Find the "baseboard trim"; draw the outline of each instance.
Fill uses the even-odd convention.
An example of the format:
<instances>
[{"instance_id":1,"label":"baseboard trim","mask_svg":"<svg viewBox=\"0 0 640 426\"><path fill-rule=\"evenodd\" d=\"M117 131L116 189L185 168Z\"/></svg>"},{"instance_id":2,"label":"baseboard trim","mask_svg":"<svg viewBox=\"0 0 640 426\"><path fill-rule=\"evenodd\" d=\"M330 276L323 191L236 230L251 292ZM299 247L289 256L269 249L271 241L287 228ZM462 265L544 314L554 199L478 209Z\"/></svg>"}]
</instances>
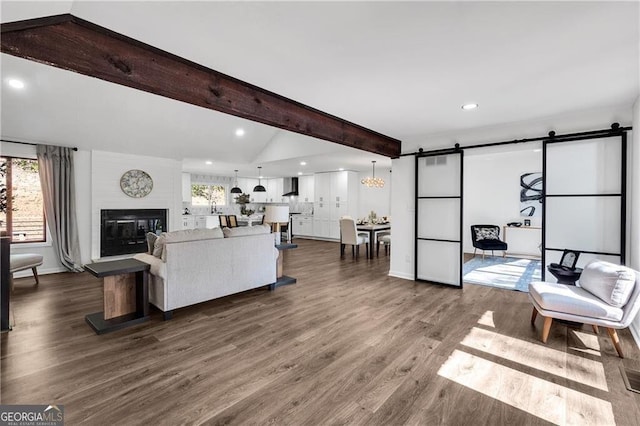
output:
<instances>
[{"instance_id":1,"label":"baseboard trim","mask_svg":"<svg viewBox=\"0 0 640 426\"><path fill-rule=\"evenodd\" d=\"M38 267L37 269L38 275L44 275L64 272L68 272L66 268L61 266L57 267L47 268L42 268ZM14 278L21 278L33 276L31 269L15 272L13 275Z\"/></svg>"},{"instance_id":2,"label":"baseboard trim","mask_svg":"<svg viewBox=\"0 0 640 426\"><path fill-rule=\"evenodd\" d=\"M389 270L388 276L409 280L413 281L414 279L413 274L409 274L404 272L390 271Z\"/></svg>"},{"instance_id":3,"label":"baseboard trim","mask_svg":"<svg viewBox=\"0 0 640 426\"><path fill-rule=\"evenodd\" d=\"M629 328L637 346L640 348L640 332L635 325L636 324L631 324L629 327Z\"/></svg>"}]
</instances>

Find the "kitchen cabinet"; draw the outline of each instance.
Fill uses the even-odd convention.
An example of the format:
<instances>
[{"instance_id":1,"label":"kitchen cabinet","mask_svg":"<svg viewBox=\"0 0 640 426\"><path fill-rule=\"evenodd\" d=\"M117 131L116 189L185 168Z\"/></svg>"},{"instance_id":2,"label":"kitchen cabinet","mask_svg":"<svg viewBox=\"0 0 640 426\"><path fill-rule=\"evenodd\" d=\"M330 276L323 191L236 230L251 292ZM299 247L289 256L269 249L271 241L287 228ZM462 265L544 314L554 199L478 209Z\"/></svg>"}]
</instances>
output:
<instances>
[{"instance_id":1,"label":"kitchen cabinet","mask_svg":"<svg viewBox=\"0 0 640 426\"><path fill-rule=\"evenodd\" d=\"M258 179L248 178L242 178L238 177L238 186L240 187L244 194L249 194L252 202L265 202L259 200L263 199L266 200L266 193L257 193L253 192L253 188L258 185Z\"/></svg>"},{"instance_id":2,"label":"kitchen cabinet","mask_svg":"<svg viewBox=\"0 0 640 426\"><path fill-rule=\"evenodd\" d=\"M194 216L184 215L182 217L182 229L193 229L195 226L195 221Z\"/></svg>"},{"instance_id":3,"label":"kitchen cabinet","mask_svg":"<svg viewBox=\"0 0 640 426\"><path fill-rule=\"evenodd\" d=\"M350 216L355 219L357 215L358 197L358 178L357 173L348 171L339 171L341 172L320 173L316 174L314 182L315 184L314 193L315 197L314 210L314 219L317 218L318 222L314 222L314 235L319 238L340 239L339 219L344 216Z\"/></svg>"},{"instance_id":4,"label":"kitchen cabinet","mask_svg":"<svg viewBox=\"0 0 640 426\"><path fill-rule=\"evenodd\" d=\"M284 178L275 178L271 179L263 180L263 185L267 188L266 202L271 203L277 203L288 202L288 200L282 201L288 197L282 197L284 190Z\"/></svg>"},{"instance_id":5,"label":"kitchen cabinet","mask_svg":"<svg viewBox=\"0 0 640 426\"><path fill-rule=\"evenodd\" d=\"M314 235L313 228L314 230L313 218L299 215L295 215L292 219L292 228L294 236L305 236L309 237Z\"/></svg>"},{"instance_id":6,"label":"kitchen cabinet","mask_svg":"<svg viewBox=\"0 0 640 426\"><path fill-rule=\"evenodd\" d=\"M202 229L207 228L209 229L219 227L219 215L182 215L182 229Z\"/></svg>"},{"instance_id":7,"label":"kitchen cabinet","mask_svg":"<svg viewBox=\"0 0 640 426\"><path fill-rule=\"evenodd\" d=\"M190 173L184 173L183 171L182 176L182 201L185 203L189 203L189 205L192 201L191 182L191 177Z\"/></svg>"},{"instance_id":8,"label":"kitchen cabinet","mask_svg":"<svg viewBox=\"0 0 640 426\"><path fill-rule=\"evenodd\" d=\"M298 202L314 202L314 198L315 178L312 174L308 176L300 176L298 180L299 184L299 191Z\"/></svg>"}]
</instances>

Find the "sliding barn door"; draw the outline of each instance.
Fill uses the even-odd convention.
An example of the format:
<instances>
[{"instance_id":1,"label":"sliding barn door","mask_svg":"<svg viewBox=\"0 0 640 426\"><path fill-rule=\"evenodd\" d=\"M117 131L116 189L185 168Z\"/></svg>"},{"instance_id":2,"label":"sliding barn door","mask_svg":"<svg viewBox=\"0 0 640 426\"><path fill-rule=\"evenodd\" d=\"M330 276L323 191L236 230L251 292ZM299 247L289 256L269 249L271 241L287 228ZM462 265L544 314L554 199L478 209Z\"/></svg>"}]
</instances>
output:
<instances>
[{"instance_id":1,"label":"sliding barn door","mask_svg":"<svg viewBox=\"0 0 640 426\"><path fill-rule=\"evenodd\" d=\"M626 132L615 135L608 134L577 140L546 140L543 144L543 180L544 192L543 225L543 278L549 281L556 281L550 273L545 274L547 266L551 263L558 263L564 249L581 251L577 266L581 267L589 261L596 258L620 264L625 262L626 190Z\"/></svg>"},{"instance_id":2,"label":"sliding barn door","mask_svg":"<svg viewBox=\"0 0 640 426\"><path fill-rule=\"evenodd\" d=\"M463 194L462 189L463 151L453 151L445 154L430 154L416 157L415 170L416 175L415 256L414 280L443 284L462 288L462 210Z\"/></svg>"}]
</instances>

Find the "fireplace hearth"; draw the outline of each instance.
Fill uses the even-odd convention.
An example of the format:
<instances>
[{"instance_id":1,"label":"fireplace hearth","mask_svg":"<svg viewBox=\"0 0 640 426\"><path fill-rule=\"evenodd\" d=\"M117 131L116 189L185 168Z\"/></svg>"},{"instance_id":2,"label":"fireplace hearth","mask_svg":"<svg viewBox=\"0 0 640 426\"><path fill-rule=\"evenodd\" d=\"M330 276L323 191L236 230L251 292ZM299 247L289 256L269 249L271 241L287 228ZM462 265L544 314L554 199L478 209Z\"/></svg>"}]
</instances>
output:
<instances>
[{"instance_id":1,"label":"fireplace hearth","mask_svg":"<svg viewBox=\"0 0 640 426\"><path fill-rule=\"evenodd\" d=\"M167 220L167 209L122 209L118 210L101 210L100 257L138 253L147 251L146 234L150 232L158 234L163 231L168 231Z\"/></svg>"}]
</instances>

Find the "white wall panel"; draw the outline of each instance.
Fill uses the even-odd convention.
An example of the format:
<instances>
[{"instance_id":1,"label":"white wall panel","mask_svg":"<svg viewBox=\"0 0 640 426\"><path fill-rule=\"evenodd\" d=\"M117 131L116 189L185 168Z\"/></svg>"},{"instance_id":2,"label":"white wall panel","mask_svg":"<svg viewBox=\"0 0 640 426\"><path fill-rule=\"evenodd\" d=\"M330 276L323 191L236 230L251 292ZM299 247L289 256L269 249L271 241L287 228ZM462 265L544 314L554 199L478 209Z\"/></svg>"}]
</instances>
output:
<instances>
[{"instance_id":1,"label":"white wall panel","mask_svg":"<svg viewBox=\"0 0 640 426\"><path fill-rule=\"evenodd\" d=\"M547 195L566 194L587 194L620 193L621 155L621 147L620 136L611 138L606 138L547 144L546 189Z\"/></svg>"},{"instance_id":2,"label":"white wall panel","mask_svg":"<svg viewBox=\"0 0 640 426\"><path fill-rule=\"evenodd\" d=\"M454 285L459 285L460 277L460 263L461 261L459 243L419 240L418 243L418 271L417 278L430 281Z\"/></svg>"}]
</instances>

